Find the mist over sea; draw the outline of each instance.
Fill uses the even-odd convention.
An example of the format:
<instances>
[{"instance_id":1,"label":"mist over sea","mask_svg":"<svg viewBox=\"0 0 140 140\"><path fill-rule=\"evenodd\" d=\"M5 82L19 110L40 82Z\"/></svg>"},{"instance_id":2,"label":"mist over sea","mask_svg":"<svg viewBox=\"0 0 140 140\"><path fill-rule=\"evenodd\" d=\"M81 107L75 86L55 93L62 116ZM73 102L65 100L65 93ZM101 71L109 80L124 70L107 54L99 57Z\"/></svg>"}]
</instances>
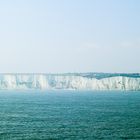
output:
<instances>
[{"instance_id":1,"label":"mist over sea","mask_svg":"<svg viewBox=\"0 0 140 140\"><path fill-rule=\"evenodd\" d=\"M72 140L79 139L93 140L94 139L140 139L140 92L131 92L123 91L125 92L115 91L67 91L63 90L55 91L40 91L35 90L33 91L0 91L0 139L9 140L20 140L22 139L26 140L45 139L57 139L61 140L66 139Z\"/></svg>"}]
</instances>

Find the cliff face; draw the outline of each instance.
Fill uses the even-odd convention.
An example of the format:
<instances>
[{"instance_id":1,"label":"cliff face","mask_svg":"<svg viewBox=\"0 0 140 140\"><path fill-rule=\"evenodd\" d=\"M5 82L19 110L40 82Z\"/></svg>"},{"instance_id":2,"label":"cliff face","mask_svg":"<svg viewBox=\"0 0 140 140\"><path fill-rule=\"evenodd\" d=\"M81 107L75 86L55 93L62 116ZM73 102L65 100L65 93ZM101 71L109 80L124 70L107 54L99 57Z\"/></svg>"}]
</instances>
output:
<instances>
[{"instance_id":1,"label":"cliff face","mask_svg":"<svg viewBox=\"0 0 140 140\"><path fill-rule=\"evenodd\" d=\"M45 90L58 89L67 89L90 90L140 90L140 77L126 76L111 76L103 78L98 79L94 77L80 75L72 74L50 75L52 74L0 74L0 89L12 90L25 89L41 89Z\"/></svg>"}]
</instances>

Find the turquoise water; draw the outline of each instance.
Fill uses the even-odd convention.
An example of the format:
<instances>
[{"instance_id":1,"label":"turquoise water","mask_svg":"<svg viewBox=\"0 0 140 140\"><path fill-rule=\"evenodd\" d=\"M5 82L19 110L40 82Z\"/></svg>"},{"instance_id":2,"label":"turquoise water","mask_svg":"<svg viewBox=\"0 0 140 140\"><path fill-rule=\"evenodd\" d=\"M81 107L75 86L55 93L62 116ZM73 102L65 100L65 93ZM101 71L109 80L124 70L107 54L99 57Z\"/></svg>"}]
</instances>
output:
<instances>
[{"instance_id":1,"label":"turquoise water","mask_svg":"<svg viewBox=\"0 0 140 140\"><path fill-rule=\"evenodd\" d=\"M106 92L74 91L51 91L41 92L37 91L21 92L11 92L1 91L0 94L0 139L6 140L10 139L15 140L25 139L26 140L35 140L42 139L46 140L49 139L53 140L57 139L80 140L85 139L89 140L104 139L108 140L131 139L140 140L140 92Z\"/></svg>"}]
</instances>

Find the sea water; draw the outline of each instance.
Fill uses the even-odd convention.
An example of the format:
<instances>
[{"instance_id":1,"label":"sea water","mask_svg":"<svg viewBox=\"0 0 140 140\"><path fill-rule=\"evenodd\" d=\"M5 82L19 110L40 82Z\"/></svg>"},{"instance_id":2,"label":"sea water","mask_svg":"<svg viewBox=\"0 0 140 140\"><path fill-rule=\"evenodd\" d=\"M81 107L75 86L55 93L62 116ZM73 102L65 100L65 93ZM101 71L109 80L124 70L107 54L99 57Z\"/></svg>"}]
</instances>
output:
<instances>
[{"instance_id":1,"label":"sea water","mask_svg":"<svg viewBox=\"0 0 140 140\"><path fill-rule=\"evenodd\" d=\"M49 139L53 140L66 140L64 139L73 140L93 140L104 139L108 140L131 139L140 139L140 92L117 92L111 91L107 92L87 91L63 91L60 90L56 91L28 91L24 92L20 91L1 91L0 94L0 139L7 140L30 140L40 140L44 139L45 140Z\"/></svg>"}]
</instances>

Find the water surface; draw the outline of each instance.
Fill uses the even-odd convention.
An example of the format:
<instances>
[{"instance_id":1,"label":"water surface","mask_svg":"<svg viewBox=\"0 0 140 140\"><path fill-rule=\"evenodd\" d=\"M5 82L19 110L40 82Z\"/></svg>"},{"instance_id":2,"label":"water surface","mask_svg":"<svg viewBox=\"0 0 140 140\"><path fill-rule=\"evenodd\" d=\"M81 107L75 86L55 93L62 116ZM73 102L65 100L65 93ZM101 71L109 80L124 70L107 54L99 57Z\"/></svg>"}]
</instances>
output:
<instances>
[{"instance_id":1,"label":"water surface","mask_svg":"<svg viewBox=\"0 0 140 140\"><path fill-rule=\"evenodd\" d=\"M75 91L42 91L44 92L36 91L29 91L25 92L19 91L13 91L9 92L5 91L1 91L0 94L0 139L9 140L7 139L18 140L23 139L27 140L44 139L67 139L72 140L85 139L89 140L98 139L111 139L115 140L120 139L140 139L140 92L109 92Z\"/></svg>"}]
</instances>

